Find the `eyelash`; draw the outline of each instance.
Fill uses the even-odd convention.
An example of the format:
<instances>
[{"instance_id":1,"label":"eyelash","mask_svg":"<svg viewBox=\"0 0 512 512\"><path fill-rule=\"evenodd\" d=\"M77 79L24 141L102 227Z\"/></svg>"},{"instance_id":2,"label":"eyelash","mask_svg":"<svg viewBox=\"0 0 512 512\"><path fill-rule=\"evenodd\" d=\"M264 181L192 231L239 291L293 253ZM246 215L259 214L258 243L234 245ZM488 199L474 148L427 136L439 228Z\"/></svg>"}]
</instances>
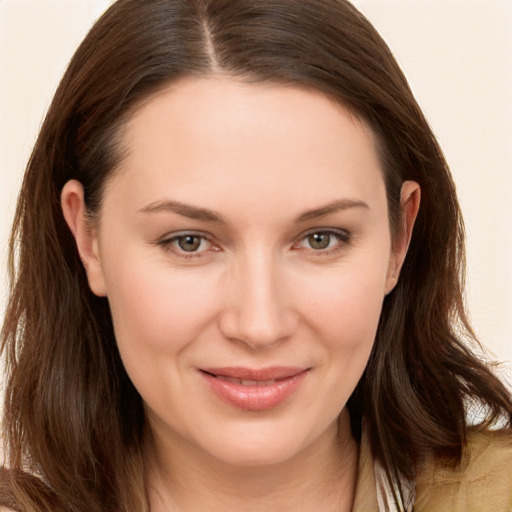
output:
<instances>
[{"instance_id":1,"label":"eyelash","mask_svg":"<svg viewBox=\"0 0 512 512\"><path fill-rule=\"evenodd\" d=\"M351 238L350 233L344 230L329 228L331 229L321 229L311 230L301 235L292 247L296 250L310 250L320 256L327 256L337 252L350 242ZM166 251L172 252L180 258L187 260L194 258L203 257L207 249L202 251L192 251L188 252L175 246L180 240L189 237L200 238L200 244L206 242L216 248L212 249L219 252L220 248L216 247L210 239L202 233L194 232L183 232L157 242L157 245L162 247ZM300 245L310 237L315 235L327 235L336 238L337 242L334 247L330 247L319 249L315 249L311 247L300 247ZM329 238L329 244L332 241Z\"/></svg>"}]
</instances>

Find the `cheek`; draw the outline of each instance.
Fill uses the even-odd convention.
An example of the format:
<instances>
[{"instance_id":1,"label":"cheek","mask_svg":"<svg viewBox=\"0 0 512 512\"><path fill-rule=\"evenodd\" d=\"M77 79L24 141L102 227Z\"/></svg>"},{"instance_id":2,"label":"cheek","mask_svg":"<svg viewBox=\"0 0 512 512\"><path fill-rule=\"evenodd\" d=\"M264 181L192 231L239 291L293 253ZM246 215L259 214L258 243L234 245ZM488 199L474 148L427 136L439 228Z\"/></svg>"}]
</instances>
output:
<instances>
[{"instance_id":1,"label":"cheek","mask_svg":"<svg viewBox=\"0 0 512 512\"><path fill-rule=\"evenodd\" d=\"M311 327L315 330L324 332L333 350L342 348L349 350L358 348L360 344L372 344L374 339L384 299L386 277L386 265L374 261L372 265L364 266L358 269L346 268L339 269L314 282L310 279L303 283L303 289L309 290L304 296L306 301L302 309L310 311L307 317Z\"/></svg>"},{"instance_id":2,"label":"cheek","mask_svg":"<svg viewBox=\"0 0 512 512\"><path fill-rule=\"evenodd\" d=\"M303 278L302 285L304 291L301 308L303 312L302 316L308 339L313 342L309 347L317 357L317 374L321 384L319 388L323 390L322 397L318 396L310 406L324 420L322 424L327 424L334 421L346 404L362 375L367 364L373 345L382 307L384 279L382 269L370 267L356 271L348 266L329 273L317 274L315 278Z\"/></svg>"},{"instance_id":3,"label":"cheek","mask_svg":"<svg viewBox=\"0 0 512 512\"><path fill-rule=\"evenodd\" d=\"M316 309L314 321L318 332L323 329L322 335L330 361L330 370L328 377L333 388L333 399L335 394L343 391L342 404L346 401L356 385L364 371L374 343L382 306L382 295L376 292L376 288L367 283L355 282L345 279L343 288L337 293L326 297L322 308Z\"/></svg>"},{"instance_id":4,"label":"cheek","mask_svg":"<svg viewBox=\"0 0 512 512\"><path fill-rule=\"evenodd\" d=\"M183 377L190 365L196 341L210 331L214 312L216 284L212 280L195 278L189 273L172 270L152 263L147 257L132 259L138 265L131 265L128 258L107 271L108 294L118 348L125 368L131 380L148 406L154 410L185 410L190 406L182 400L188 395L183 386Z\"/></svg>"},{"instance_id":5,"label":"cheek","mask_svg":"<svg viewBox=\"0 0 512 512\"><path fill-rule=\"evenodd\" d=\"M210 276L194 274L189 272L172 270L153 263L148 258L133 256L133 266L128 258L112 267L106 269L106 281L109 299L117 340L121 351L130 350L150 353L173 352L183 350L213 318L216 291L218 291L215 281Z\"/></svg>"}]
</instances>

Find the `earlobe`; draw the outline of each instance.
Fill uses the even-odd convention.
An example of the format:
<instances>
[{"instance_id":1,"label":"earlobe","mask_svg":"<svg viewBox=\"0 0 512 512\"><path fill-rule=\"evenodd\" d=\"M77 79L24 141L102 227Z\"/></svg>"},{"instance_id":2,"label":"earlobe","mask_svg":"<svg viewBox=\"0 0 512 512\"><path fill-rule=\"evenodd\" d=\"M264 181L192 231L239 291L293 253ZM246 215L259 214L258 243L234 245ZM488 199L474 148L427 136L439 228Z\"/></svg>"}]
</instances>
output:
<instances>
[{"instance_id":1,"label":"earlobe","mask_svg":"<svg viewBox=\"0 0 512 512\"><path fill-rule=\"evenodd\" d=\"M83 186L78 180L70 180L64 185L61 195L61 206L64 218L70 230L74 237L79 255L86 272L90 288L93 293L98 296L106 296L106 289L99 251L99 247L97 233L87 218L85 206Z\"/></svg>"},{"instance_id":2,"label":"earlobe","mask_svg":"<svg viewBox=\"0 0 512 512\"><path fill-rule=\"evenodd\" d=\"M392 243L392 250L388 270L385 294L390 293L397 283L403 263L405 259L412 235L414 224L419 210L421 194L420 186L415 181L405 181L402 185L400 199L401 220L400 225Z\"/></svg>"}]
</instances>

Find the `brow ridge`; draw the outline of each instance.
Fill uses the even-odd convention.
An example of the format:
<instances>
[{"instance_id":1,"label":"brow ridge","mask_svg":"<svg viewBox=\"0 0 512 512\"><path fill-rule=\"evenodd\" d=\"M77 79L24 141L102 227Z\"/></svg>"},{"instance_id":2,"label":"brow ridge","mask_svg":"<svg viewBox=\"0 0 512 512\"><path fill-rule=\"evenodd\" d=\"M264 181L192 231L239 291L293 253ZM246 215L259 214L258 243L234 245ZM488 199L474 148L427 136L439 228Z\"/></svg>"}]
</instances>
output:
<instances>
[{"instance_id":1,"label":"brow ridge","mask_svg":"<svg viewBox=\"0 0 512 512\"><path fill-rule=\"evenodd\" d=\"M146 206L139 210L139 212L144 213L172 212L195 220L225 224L225 222L219 214L211 210L190 205L178 201L168 200L163 200L161 201L157 201Z\"/></svg>"},{"instance_id":2,"label":"brow ridge","mask_svg":"<svg viewBox=\"0 0 512 512\"><path fill-rule=\"evenodd\" d=\"M336 200L324 206L305 212L297 217L296 222L301 222L322 217L334 213L354 208L370 209L369 205L364 201L352 199L339 199L341 200Z\"/></svg>"},{"instance_id":3,"label":"brow ridge","mask_svg":"<svg viewBox=\"0 0 512 512\"><path fill-rule=\"evenodd\" d=\"M185 217L201 221L218 223L221 224L226 224L221 215L211 210L194 206L177 201L169 200L162 200L149 204L138 211L142 213L150 213L169 212L176 213ZM333 201L327 205L304 212L297 217L295 222L299 223L318 218L341 211L353 208L360 208L369 209L368 204L361 200L349 199L342 199Z\"/></svg>"}]
</instances>

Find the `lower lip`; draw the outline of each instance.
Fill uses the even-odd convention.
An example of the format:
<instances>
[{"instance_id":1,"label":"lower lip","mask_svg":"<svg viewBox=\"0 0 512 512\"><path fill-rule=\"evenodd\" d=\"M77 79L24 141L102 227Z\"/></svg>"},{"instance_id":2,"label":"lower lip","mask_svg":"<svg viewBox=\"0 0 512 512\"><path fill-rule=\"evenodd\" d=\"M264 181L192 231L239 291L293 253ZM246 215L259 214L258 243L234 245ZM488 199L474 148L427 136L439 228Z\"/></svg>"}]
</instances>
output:
<instances>
[{"instance_id":1,"label":"lower lip","mask_svg":"<svg viewBox=\"0 0 512 512\"><path fill-rule=\"evenodd\" d=\"M210 386L214 393L224 401L240 409L251 411L264 411L276 407L292 395L299 387L307 374L307 370L300 373L268 385L256 386L248 386L219 379L214 376L204 372L200 372Z\"/></svg>"}]
</instances>

